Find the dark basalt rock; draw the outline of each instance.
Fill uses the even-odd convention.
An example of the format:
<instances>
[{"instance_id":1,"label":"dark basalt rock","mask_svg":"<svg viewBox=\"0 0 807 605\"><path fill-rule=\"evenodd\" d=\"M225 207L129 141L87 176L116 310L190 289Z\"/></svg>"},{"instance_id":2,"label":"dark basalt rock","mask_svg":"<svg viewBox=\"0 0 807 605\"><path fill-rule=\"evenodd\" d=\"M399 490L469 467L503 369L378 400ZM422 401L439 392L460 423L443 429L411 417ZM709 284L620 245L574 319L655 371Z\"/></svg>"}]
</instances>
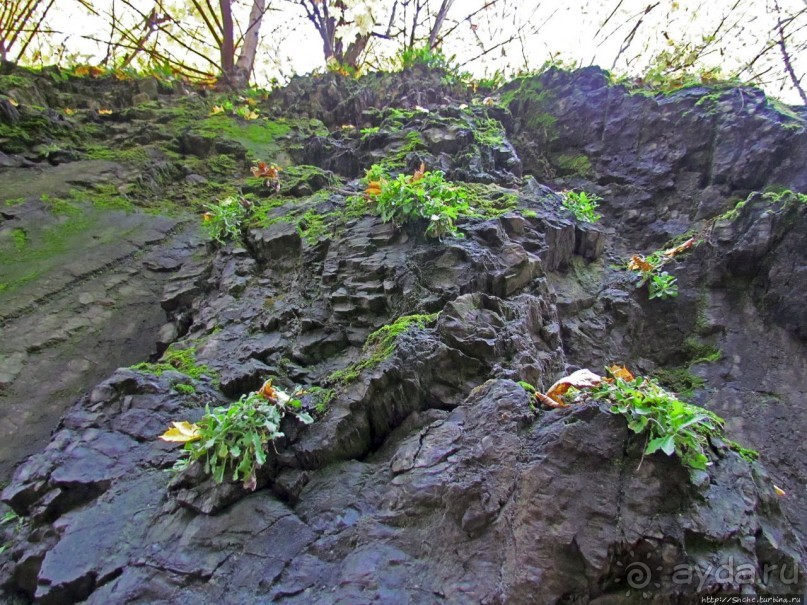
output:
<instances>
[{"instance_id":1,"label":"dark basalt rock","mask_svg":"<svg viewBox=\"0 0 807 605\"><path fill-rule=\"evenodd\" d=\"M571 72L551 69L539 76L515 81L504 88L503 97L510 99L509 110L518 117L510 130L527 172L544 179L552 179L557 172L552 157L585 158L593 172L559 180L604 195L607 216L635 241L657 245L685 231L696 216L703 195L709 196L711 211L701 207L700 218L708 218L727 210L726 205L752 191L775 185L800 191L807 190L805 119L793 112L783 113L758 89L738 87L713 90L706 87L689 88L666 95L631 94L622 86L610 86L606 72L594 67Z\"/></svg>"},{"instance_id":2,"label":"dark basalt rock","mask_svg":"<svg viewBox=\"0 0 807 605\"><path fill-rule=\"evenodd\" d=\"M807 452L801 441L805 359L804 204L797 196L752 196L734 213L714 222L736 196L773 184L805 189L807 136L756 91L693 89L651 98L609 85L600 69L553 71L503 88L509 108L487 107L431 71L348 79L333 75L295 80L269 100L275 114L321 119L332 133L295 141L289 155L349 180L417 135L424 141L396 159L410 172L425 160L454 179L502 185L518 200L518 208L495 219L458 219L464 238L425 239L422 225L383 224L377 216L344 219L312 238L287 219L247 229L243 240L176 263L166 256L145 268L169 281L161 304L169 317L158 339L194 348L196 362L214 370L218 379L119 370L78 400L64 416L47 448L21 463L2 497L26 522L3 529L8 548L0 557L0 595L40 603L491 603L696 603L706 593L804 594L806 509L799 496L807 479ZM727 417L727 435L762 451L762 463L750 463L716 438L710 443L708 472L694 481L675 457L642 454L646 442L602 401L559 410L540 410L517 380L544 389L577 366L598 370L617 361L645 374L677 369L696 380L690 398ZM257 475L255 492L229 480L217 485L196 465L169 475L179 448L156 439L174 419L191 421L257 387L270 376L281 386L333 385L336 396L309 427L288 416ZM705 241L665 267L678 277L678 298L652 302L620 268L631 255L691 229ZM363 350L368 335L405 315L440 315L397 336L393 352L340 384L331 375L375 352ZM267 217L280 220L299 205L342 216L355 181L314 198L330 175L283 196ZM561 205L561 186L603 195L603 224L578 224ZM492 117L510 133L493 128L482 138L467 125ZM411 110L397 128L390 128L390 106ZM187 141L201 156L223 151Z\"/></svg>"}]
</instances>

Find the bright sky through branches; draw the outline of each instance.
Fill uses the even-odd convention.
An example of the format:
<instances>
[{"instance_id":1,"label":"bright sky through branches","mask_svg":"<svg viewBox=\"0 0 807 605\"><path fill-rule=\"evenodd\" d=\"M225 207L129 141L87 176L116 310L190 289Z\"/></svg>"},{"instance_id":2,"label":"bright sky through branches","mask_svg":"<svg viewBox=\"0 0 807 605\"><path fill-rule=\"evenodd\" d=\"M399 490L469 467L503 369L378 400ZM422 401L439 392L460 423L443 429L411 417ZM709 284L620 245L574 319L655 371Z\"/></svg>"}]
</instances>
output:
<instances>
[{"instance_id":1,"label":"bright sky through branches","mask_svg":"<svg viewBox=\"0 0 807 605\"><path fill-rule=\"evenodd\" d=\"M724 76L739 70L767 47L768 52L739 75L743 82L754 77L771 93L790 103L799 103L799 97L783 73L782 58L771 35L776 27L775 0L611 0L595 3L552 0L499 0L469 20L463 19L485 5L484 0L461 0L454 3L445 30L459 23L454 33L446 39L443 51L476 76L489 75L498 70L508 73L538 69L549 59L582 66L595 64L622 74L641 75L661 51L682 43L700 44L704 36L717 35L699 60L704 67L721 67ZM321 40L298 6L288 0L274 0L265 19L254 82L266 86L274 77L283 82L295 73L306 73L324 66ZM103 58L110 27L102 16L88 16L76 0L59 0L47 22L58 34L49 41L50 48L39 48L46 63L59 57L58 48L65 44L64 59L95 64ZM791 22L792 64L797 75L807 73L807 4L802 0L777 0L784 14L799 15ZM371 51L369 65L381 67L397 52L399 43L375 39ZM188 16L187 4L179 0L162 3L181 18ZM92 4L101 15L110 15L114 0L95 0ZM154 0L131 0L131 5L147 14L155 5ZM248 11L248 2L241 0L241 11ZM120 16L122 3L113 4ZM185 53L190 62L195 58Z\"/></svg>"}]
</instances>

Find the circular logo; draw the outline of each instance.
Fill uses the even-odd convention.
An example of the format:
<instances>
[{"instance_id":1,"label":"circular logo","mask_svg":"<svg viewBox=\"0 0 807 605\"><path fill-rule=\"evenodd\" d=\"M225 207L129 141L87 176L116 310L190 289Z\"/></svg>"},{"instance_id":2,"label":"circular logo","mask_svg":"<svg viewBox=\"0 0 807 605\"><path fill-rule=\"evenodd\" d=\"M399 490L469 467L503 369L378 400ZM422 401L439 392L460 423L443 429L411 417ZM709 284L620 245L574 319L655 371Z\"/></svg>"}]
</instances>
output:
<instances>
[{"instance_id":1,"label":"circular logo","mask_svg":"<svg viewBox=\"0 0 807 605\"><path fill-rule=\"evenodd\" d=\"M626 580L628 585L633 589L638 590L642 590L650 584L652 577L651 568L647 565L640 562L633 562L628 565L626 569Z\"/></svg>"}]
</instances>

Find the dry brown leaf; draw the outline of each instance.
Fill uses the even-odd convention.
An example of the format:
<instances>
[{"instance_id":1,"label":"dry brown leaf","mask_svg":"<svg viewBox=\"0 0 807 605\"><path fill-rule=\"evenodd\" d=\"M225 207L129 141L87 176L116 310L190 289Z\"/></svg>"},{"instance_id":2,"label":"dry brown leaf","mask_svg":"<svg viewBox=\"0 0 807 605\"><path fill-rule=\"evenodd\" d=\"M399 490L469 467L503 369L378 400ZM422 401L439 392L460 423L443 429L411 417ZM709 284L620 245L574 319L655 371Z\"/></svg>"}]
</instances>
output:
<instances>
[{"instance_id":1,"label":"dry brown leaf","mask_svg":"<svg viewBox=\"0 0 807 605\"><path fill-rule=\"evenodd\" d=\"M423 178L426 170L425 163L421 162L420 166L414 173L411 179L412 184L413 183L417 182Z\"/></svg>"},{"instance_id":2,"label":"dry brown leaf","mask_svg":"<svg viewBox=\"0 0 807 605\"><path fill-rule=\"evenodd\" d=\"M551 407L561 407L566 405L561 398L570 388L585 389L594 387L598 385L603 381L601 377L586 369L581 369L566 377L562 378L552 385L545 395L540 394L536 394L536 398Z\"/></svg>"},{"instance_id":3,"label":"dry brown leaf","mask_svg":"<svg viewBox=\"0 0 807 605\"><path fill-rule=\"evenodd\" d=\"M265 162L260 162L251 168L252 174L256 177L274 179L278 178L280 169L279 167L273 164L269 165Z\"/></svg>"},{"instance_id":4,"label":"dry brown leaf","mask_svg":"<svg viewBox=\"0 0 807 605\"><path fill-rule=\"evenodd\" d=\"M635 271L640 271L644 273L652 271L654 268L652 264L648 262L640 255L635 255L631 257L628 263L628 269Z\"/></svg>"},{"instance_id":5,"label":"dry brown leaf","mask_svg":"<svg viewBox=\"0 0 807 605\"><path fill-rule=\"evenodd\" d=\"M671 258L683 252L688 250L694 246L695 242L695 238L691 238L683 243L675 247L669 249L662 252L662 255Z\"/></svg>"}]
</instances>

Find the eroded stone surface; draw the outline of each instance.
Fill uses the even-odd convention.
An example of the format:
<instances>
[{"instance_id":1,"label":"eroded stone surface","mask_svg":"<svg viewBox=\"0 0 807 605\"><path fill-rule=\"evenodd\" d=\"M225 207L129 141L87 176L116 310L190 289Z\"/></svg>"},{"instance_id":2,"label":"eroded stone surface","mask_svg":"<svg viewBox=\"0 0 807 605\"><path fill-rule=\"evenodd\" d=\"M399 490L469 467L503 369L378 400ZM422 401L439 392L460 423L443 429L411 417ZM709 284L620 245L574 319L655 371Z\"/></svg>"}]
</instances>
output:
<instances>
[{"instance_id":1,"label":"eroded stone surface","mask_svg":"<svg viewBox=\"0 0 807 605\"><path fill-rule=\"evenodd\" d=\"M567 76L552 70L537 83L548 95L512 98L509 108L491 108L516 143L480 142L456 121L471 119L451 106L464 97L429 74L378 78L376 93L352 81L338 88L333 77L296 81L272 100L278 110L322 119L333 134L314 136L291 152L349 179L404 140L380 131L366 141L342 125L382 126L394 92L410 113L403 131L422 133L425 144L404 159L409 171L425 159L459 179L505 185L519 208L496 219L460 219L464 239L429 240L413 225L400 228L370 215L354 219L311 239L286 221L246 232L244 240L187 263L172 253L150 256L147 270L167 277L157 338L195 346L197 361L216 370L221 381L120 370L79 399L62 419L48 447L21 464L2 498L28 520L10 536L0 576L6 594L44 603L558 603L693 602L711 592L803 593L805 510L798 496L807 481L804 446L794 440L803 425L804 363L803 270L804 206L752 196L734 217L710 223L734 197L775 182L797 188L803 183L804 136L753 90L683 91L668 98L637 96L607 85L600 71L584 70ZM207 405L221 405L272 377L283 386L328 384L330 374L362 358L366 336L403 315L439 313L438 319L398 336L394 353L337 388L329 409L307 428L288 418L252 493L238 483L214 484L196 465L176 477L164 472L178 457L176 447L155 440L172 419L197 420ZM597 402L571 409L536 411L519 379L543 389L577 366L595 369L619 361L642 373L681 369L705 381L693 387L693 399L727 416L727 435L762 451L762 465L748 463L719 441L711 443L709 481L693 482L675 458L641 455L645 441ZM619 267L633 253L652 250L691 228L707 241L674 261L680 292L674 300L651 301ZM555 188L572 187L604 195L604 225L576 225L553 189L531 178L520 181L522 166ZM700 574L691 582L672 582L675 568L711 569L729 560L756 576L747 587ZM349 191L339 188L311 203L320 212L343 211ZM81 309L105 308L106 292L89 286L76 293ZM631 591L628 573L641 563L652 573L644 591ZM94 322L92 314L77 316L47 333L79 332ZM19 355L0 364L0 378L21 373ZM537 110L555 118L553 133L535 116ZM133 297L130 280L106 282ZM178 384L194 386L195 394L180 394ZM773 566L787 571L760 581ZM279 217L298 200L273 209Z\"/></svg>"}]
</instances>

